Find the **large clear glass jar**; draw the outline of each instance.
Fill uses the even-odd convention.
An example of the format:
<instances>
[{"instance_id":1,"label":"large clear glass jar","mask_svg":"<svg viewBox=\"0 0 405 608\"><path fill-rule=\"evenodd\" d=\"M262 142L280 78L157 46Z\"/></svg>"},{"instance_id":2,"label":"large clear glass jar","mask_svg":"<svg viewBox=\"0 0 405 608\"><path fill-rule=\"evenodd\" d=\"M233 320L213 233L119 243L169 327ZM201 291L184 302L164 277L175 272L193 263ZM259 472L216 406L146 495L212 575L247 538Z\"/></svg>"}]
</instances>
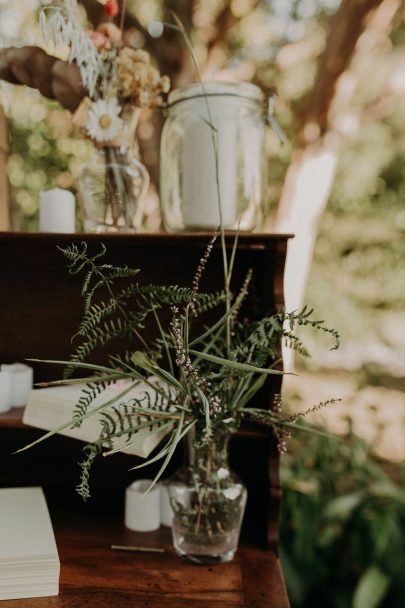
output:
<instances>
[{"instance_id":1,"label":"large clear glass jar","mask_svg":"<svg viewBox=\"0 0 405 608\"><path fill-rule=\"evenodd\" d=\"M174 90L168 98L168 116L162 132L160 190L163 221L167 231L172 232L214 229L222 224L225 229L239 229L250 232L260 223L262 212L265 116L263 111L265 98L260 88L248 83L210 82L212 83L196 84Z\"/></svg>"}]
</instances>

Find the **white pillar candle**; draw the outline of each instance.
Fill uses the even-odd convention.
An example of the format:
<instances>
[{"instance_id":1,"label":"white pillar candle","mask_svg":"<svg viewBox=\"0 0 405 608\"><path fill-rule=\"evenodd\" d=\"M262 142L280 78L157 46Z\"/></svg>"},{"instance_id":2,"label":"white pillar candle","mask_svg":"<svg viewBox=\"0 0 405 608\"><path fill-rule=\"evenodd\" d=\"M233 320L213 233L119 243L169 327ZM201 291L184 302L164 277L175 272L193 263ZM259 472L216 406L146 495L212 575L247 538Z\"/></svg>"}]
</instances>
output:
<instances>
[{"instance_id":1,"label":"white pillar candle","mask_svg":"<svg viewBox=\"0 0 405 608\"><path fill-rule=\"evenodd\" d=\"M11 393L10 398L12 407L21 407L26 405L29 392L33 389L33 369L28 365L20 363L15 363L13 364L1 364L1 370L10 373L11 377Z\"/></svg>"},{"instance_id":2,"label":"white pillar candle","mask_svg":"<svg viewBox=\"0 0 405 608\"><path fill-rule=\"evenodd\" d=\"M0 370L0 413L8 412L11 408L11 372L6 370Z\"/></svg>"},{"instance_id":3,"label":"white pillar candle","mask_svg":"<svg viewBox=\"0 0 405 608\"><path fill-rule=\"evenodd\" d=\"M75 197L70 191L57 188L50 190L41 192L39 204L39 230L44 232L61 233L75 233Z\"/></svg>"},{"instance_id":4,"label":"white pillar candle","mask_svg":"<svg viewBox=\"0 0 405 608\"><path fill-rule=\"evenodd\" d=\"M208 119L206 102L204 98L194 100L193 119L188 122L184 137L182 183L183 214L185 228L203 228L216 229L220 224L217 178L218 173L220 200L224 228L230 229L236 226L238 212L237 205L237 174L236 107L232 98L217 100L213 97L209 97L208 101L210 105L212 121L216 131L216 142L218 160L216 164L215 151L211 126L207 123Z\"/></svg>"},{"instance_id":5,"label":"white pillar candle","mask_svg":"<svg viewBox=\"0 0 405 608\"><path fill-rule=\"evenodd\" d=\"M125 526L132 530L143 532L157 530L160 526L160 488L158 483L148 492L147 491L153 480L145 479L142 480L137 480L127 487L125 497Z\"/></svg>"},{"instance_id":6,"label":"white pillar candle","mask_svg":"<svg viewBox=\"0 0 405 608\"><path fill-rule=\"evenodd\" d=\"M170 501L168 489L169 483L168 481L165 481L160 484L160 509L161 523L166 526L171 527L173 518L173 510L171 506Z\"/></svg>"}]
</instances>

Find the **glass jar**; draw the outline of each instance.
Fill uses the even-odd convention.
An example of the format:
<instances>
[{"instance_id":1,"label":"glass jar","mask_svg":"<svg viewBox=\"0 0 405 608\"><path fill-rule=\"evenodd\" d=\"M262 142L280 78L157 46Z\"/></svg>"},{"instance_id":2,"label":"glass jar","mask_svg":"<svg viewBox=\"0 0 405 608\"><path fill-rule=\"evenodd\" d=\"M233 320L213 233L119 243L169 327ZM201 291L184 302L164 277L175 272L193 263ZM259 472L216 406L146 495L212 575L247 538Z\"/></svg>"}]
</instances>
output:
<instances>
[{"instance_id":1,"label":"glass jar","mask_svg":"<svg viewBox=\"0 0 405 608\"><path fill-rule=\"evenodd\" d=\"M247 498L247 491L241 480L228 467L228 442L229 434L215 433L209 439L198 429L189 438L189 452L190 456L188 465L179 470L169 481L168 488L171 506L173 511L172 528L173 544L177 553L187 561L203 564L223 563L232 559L237 549L241 525Z\"/></svg>"},{"instance_id":2,"label":"glass jar","mask_svg":"<svg viewBox=\"0 0 405 608\"><path fill-rule=\"evenodd\" d=\"M265 116L263 111L265 98L260 88L250 83L213 82L192 85L175 90L168 97L168 116L163 129L161 144L161 161L160 190L163 221L167 231L171 232L216 229L222 223L225 229L252 230L261 222L263 181Z\"/></svg>"},{"instance_id":3,"label":"glass jar","mask_svg":"<svg viewBox=\"0 0 405 608\"><path fill-rule=\"evenodd\" d=\"M77 182L80 203L83 216L85 230L91 232L137 232L140 226L142 218L139 202L146 192L149 184L149 176L148 172L142 163L136 159L131 149L124 147L105 146L97 150L82 170Z\"/></svg>"}]
</instances>

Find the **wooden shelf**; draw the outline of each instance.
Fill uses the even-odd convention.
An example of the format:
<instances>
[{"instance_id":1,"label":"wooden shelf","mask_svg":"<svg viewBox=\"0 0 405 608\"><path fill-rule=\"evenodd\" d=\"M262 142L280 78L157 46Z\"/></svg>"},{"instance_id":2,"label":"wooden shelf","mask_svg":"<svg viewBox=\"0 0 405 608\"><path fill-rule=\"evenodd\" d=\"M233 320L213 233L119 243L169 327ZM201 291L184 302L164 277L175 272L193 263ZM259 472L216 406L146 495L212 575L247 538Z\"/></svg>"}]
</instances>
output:
<instances>
[{"instance_id":1,"label":"wooden shelf","mask_svg":"<svg viewBox=\"0 0 405 608\"><path fill-rule=\"evenodd\" d=\"M25 426L22 421L24 411L24 407L15 408L16 407L5 413L0 413L0 427L11 428L21 428Z\"/></svg>"}]
</instances>

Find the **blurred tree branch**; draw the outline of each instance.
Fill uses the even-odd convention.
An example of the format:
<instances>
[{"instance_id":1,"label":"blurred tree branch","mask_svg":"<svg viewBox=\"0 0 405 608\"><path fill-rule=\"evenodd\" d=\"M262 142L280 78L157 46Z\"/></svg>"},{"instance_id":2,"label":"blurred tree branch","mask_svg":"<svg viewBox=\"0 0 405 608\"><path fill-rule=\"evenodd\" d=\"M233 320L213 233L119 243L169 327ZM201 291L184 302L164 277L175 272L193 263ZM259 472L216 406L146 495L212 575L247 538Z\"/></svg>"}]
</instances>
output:
<instances>
[{"instance_id":1,"label":"blurred tree branch","mask_svg":"<svg viewBox=\"0 0 405 608\"><path fill-rule=\"evenodd\" d=\"M370 25L370 20L373 14L382 4L392 5L392 1L386 2L379 0L342 0L340 7L330 21L327 45L319 61L314 85L308 98L301 116L301 126L304 130L306 125L313 122L319 126L321 135L325 133L329 127L329 111L333 103L339 78L349 69L359 38ZM303 142L305 146L305 136Z\"/></svg>"}]
</instances>

